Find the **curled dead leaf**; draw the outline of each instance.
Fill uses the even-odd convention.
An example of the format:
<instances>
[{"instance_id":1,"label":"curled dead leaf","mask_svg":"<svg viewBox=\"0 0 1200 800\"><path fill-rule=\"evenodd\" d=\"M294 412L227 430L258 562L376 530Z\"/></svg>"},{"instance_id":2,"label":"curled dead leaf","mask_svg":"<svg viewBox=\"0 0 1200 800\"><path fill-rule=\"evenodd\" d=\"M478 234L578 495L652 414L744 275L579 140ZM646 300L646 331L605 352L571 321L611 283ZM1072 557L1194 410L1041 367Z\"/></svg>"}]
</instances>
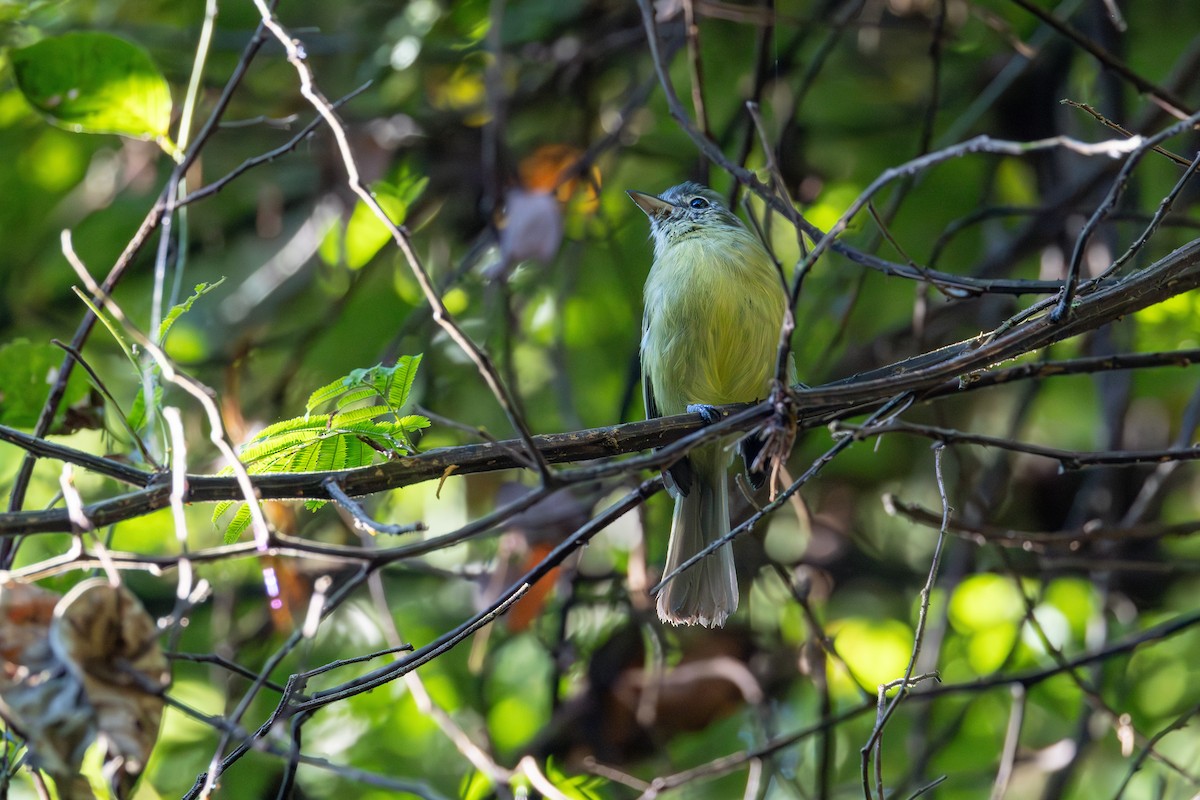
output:
<instances>
[{"instance_id":1,"label":"curled dead leaf","mask_svg":"<svg viewBox=\"0 0 1200 800\"><path fill-rule=\"evenodd\" d=\"M136 597L126 589L96 578L79 584L63 598L34 585L11 582L0 585L0 716L28 741L31 765L52 776L63 800L85 800L95 797L79 770L85 753L94 741L103 746L104 771L115 797L126 797L145 765L157 736L163 709L162 693L169 681L168 663L159 645L157 627Z\"/></svg>"}]
</instances>

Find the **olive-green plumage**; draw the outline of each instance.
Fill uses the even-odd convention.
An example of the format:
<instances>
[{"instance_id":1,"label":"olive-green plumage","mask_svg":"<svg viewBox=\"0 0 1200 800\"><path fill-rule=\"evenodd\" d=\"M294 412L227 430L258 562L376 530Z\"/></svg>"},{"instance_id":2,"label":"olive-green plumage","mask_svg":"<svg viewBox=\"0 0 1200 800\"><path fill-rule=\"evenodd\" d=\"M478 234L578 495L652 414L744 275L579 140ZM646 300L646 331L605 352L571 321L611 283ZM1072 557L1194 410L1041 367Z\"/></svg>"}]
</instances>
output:
<instances>
[{"instance_id":1,"label":"olive-green plumage","mask_svg":"<svg viewBox=\"0 0 1200 800\"><path fill-rule=\"evenodd\" d=\"M719 195L700 184L689 182L673 187L657 197L639 192L628 192L650 219L655 256L645 287L641 351L644 398L648 417L683 414L691 406L752 402L766 397L770 387L786 301L778 270L756 236L722 205ZM675 465L665 477L676 502L665 571L669 572L730 530L727 471L732 458L732 438L693 449L684 461ZM659 618L675 624L722 625L737 606L739 597L731 546L727 545L668 582L658 597Z\"/></svg>"}]
</instances>

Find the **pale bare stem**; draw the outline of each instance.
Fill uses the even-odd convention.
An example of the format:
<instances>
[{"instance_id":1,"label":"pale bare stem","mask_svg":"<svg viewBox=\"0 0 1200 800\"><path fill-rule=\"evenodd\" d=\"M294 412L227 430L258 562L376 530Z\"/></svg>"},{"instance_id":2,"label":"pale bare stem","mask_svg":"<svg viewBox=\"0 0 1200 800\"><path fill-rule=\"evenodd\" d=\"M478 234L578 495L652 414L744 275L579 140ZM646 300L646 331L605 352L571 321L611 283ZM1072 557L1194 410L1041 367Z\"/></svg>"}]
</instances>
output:
<instances>
[{"instance_id":1,"label":"pale bare stem","mask_svg":"<svg viewBox=\"0 0 1200 800\"><path fill-rule=\"evenodd\" d=\"M200 95L205 67L218 14L218 0L206 0L204 17L199 33L194 60L181 112L176 143L181 150L186 150L191 141L191 130L197 99Z\"/></svg>"},{"instance_id":2,"label":"pale bare stem","mask_svg":"<svg viewBox=\"0 0 1200 800\"><path fill-rule=\"evenodd\" d=\"M188 557L188 531L184 507L187 484L187 450L181 415L178 408L169 406L164 408L162 414L170 438L171 456L171 484L170 503L180 555L177 565L176 603L173 615L172 639L176 640L182 630L183 612L193 593L193 566ZM174 650L176 641L171 643Z\"/></svg>"},{"instance_id":3,"label":"pale bare stem","mask_svg":"<svg viewBox=\"0 0 1200 800\"><path fill-rule=\"evenodd\" d=\"M870 737L861 751L861 761L864 797L869 800L871 796L867 775L872 751L875 751L875 787L878 800L883 800L884 796L881 761L879 754L883 732L888 722L910 689L918 683L928 679L941 680L936 671L914 678L913 674L921 651L932 592L937 576L945 543L951 508L947 497L942 470L942 457L945 447L939 443L934 446L934 460L935 476L943 508L941 525L935 545L926 582L921 591L917 624L914 631L914 643L904 675L900 680L880 687L879 694L880 712ZM891 702L883 709L887 688L899 688Z\"/></svg>"},{"instance_id":4,"label":"pale bare stem","mask_svg":"<svg viewBox=\"0 0 1200 800\"><path fill-rule=\"evenodd\" d=\"M1101 124L1113 131L1129 137L1136 136L1133 132L1109 119L1095 108L1088 104L1064 98L1061 103L1068 106L1080 109L1090 115ZM1188 160L1160 146L1156 146L1152 149L1161 155L1165 156L1182 166L1188 166Z\"/></svg>"},{"instance_id":5,"label":"pale bare stem","mask_svg":"<svg viewBox=\"0 0 1200 800\"><path fill-rule=\"evenodd\" d=\"M200 150L211 135L264 40L260 27L246 45L233 73L227 82L206 123L174 171L168 187L173 185L199 155ZM103 282L104 290L109 291L118 284L160 223L168 189L164 190L114 264ZM47 399L39 415L34 431L34 437L42 437L47 432L64 397L68 381L76 362L73 357L68 356L58 371ZM21 509L36 458L31 451L23 460L10 492L9 507L14 510ZM98 319L89 310L78 326L69 345L76 351L80 350L90 335ZM0 541L0 564L6 563L11 557L13 550L11 540Z\"/></svg>"},{"instance_id":6,"label":"pale bare stem","mask_svg":"<svg viewBox=\"0 0 1200 800\"><path fill-rule=\"evenodd\" d=\"M173 155L177 161L182 160L182 152L187 150L191 137L191 131L196 104L201 91L204 71L214 32L218 10L217 0L206 0L204 18L201 25L191 72L182 107L176 139L177 150ZM157 336L163 313L167 249L171 240L168 234L171 215L176 211L176 198L186 194L186 176L182 173L167 188L169 194L163 214L164 234L160 240L158 254L156 258L149 330L153 336ZM174 268L175 276L170 302L175 303L182 277L187 250L187 209L179 209L179 227ZM145 397L148 414L153 412L152 397Z\"/></svg>"},{"instance_id":7,"label":"pale bare stem","mask_svg":"<svg viewBox=\"0 0 1200 800\"><path fill-rule=\"evenodd\" d=\"M532 785L545 797L551 800L573 800L562 792L546 777L533 757L526 755L517 763L517 771L527 777Z\"/></svg>"},{"instance_id":8,"label":"pale bare stem","mask_svg":"<svg viewBox=\"0 0 1200 800\"><path fill-rule=\"evenodd\" d=\"M69 354L62 363L34 429L34 437L44 437L51 425L65 395L68 380L76 362ZM157 226L158 214L158 205L148 214L106 278L104 286L109 289L118 282L135 256L139 252ZM13 482L9 498L9 508L15 511L22 507L36 460L32 453L27 453ZM88 310L69 344L77 352L90 335L98 319ZM0 567L6 566L13 553L12 543L6 540L0 543Z\"/></svg>"},{"instance_id":9,"label":"pale bare stem","mask_svg":"<svg viewBox=\"0 0 1200 800\"><path fill-rule=\"evenodd\" d=\"M1014 684L1011 688L1011 705L1009 721L999 767L989 800L1002 800L1007 791L1016 761L1027 700L1027 693L1023 684Z\"/></svg>"},{"instance_id":10,"label":"pale bare stem","mask_svg":"<svg viewBox=\"0 0 1200 800\"><path fill-rule=\"evenodd\" d=\"M1042 292L1062 293L1063 281L1031 281L979 280L885 261L842 244L838 239L851 220L885 186L899 179L911 176L945 161L976 153L1019 156L1060 147L1087 156L1122 157L1139 151L1145 141L1140 137L1091 143L1063 136L1028 142L1007 141L981 136L920 157L884 172L864 191L829 231L822 231L799 215L751 172L727 158L716 144L702 133L689 117L671 83L650 0L638 0L655 70L672 116L704 156L760 196L767 204L790 220L818 244L798 265L793 282L791 301L795 305L802 279L826 250L834 250L857 264L888 274L930 283L950 297L963 297L992 292L1023 294ZM1165 131L1153 138L1173 136Z\"/></svg>"},{"instance_id":11,"label":"pale bare stem","mask_svg":"<svg viewBox=\"0 0 1200 800\"><path fill-rule=\"evenodd\" d=\"M68 515L76 531L81 533L93 530L94 526L84 511L84 505L75 485L72 465L64 462L60 475L59 484L63 499L67 508Z\"/></svg>"},{"instance_id":12,"label":"pale bare stem","mask_svg":"<svg viewBox=\"0 0 1200 800\"><path fill-rule=\"evenodd\" d=\"M746 786L743 795L743 800L754 800L759 796L760 788L762 784L763 769L764 765L762 759L753 759L749 762Z\"/></svg>"},{"instance_id":13,"label":"pale bare stem","mask_svg":"<svg viewBox=\"0 0 1200 800\"><path fill-rule=\"evenodd\" d=\"M225 458L226 462L233 470L242 495L250 511L252 528L259 551L267 551L270 534L258 504L256 491L246 470L225 435L223 422L212 398L212 391L187 375L177 372L173 364L159 346L131 325L121 309L101 286L97 285L85 266L73 250L70 231L65 229L61 234L62 249L70 264L93 296L101 299L103 305L145 349L156 362L166 380L177 385L197 400L206 413L210 429L210 439ZM274 599L279 593L268 585L268 594Z\"/></svg>"},{"instance_id":14,"label":"pale bare stem","mask_svg":"<svg viewBox=\"0 0 1200 800\"><path fill-rule=\"evenodd\" d=\"M177 200L175 208L181 208L197 201L216 194L241 175L258 166L272 162L293 151L313 133L325 120L319 113L286 142L277 147L247 159L220 178L210 182ZM371 83L364 83L331 104L336 109L368 89Z\"/></svg>"},{"instance_id":15,"label":"pale bare stem","mask_svg":"<svg viewBox=\"0 0 1200 800\"><path fill-rule=\"evenodd\" d=\"M52 796L47 785L44 777L40 770L35 769L31 769L29 773L39 800L52 800Z\"/></svg>"},{"instance_id":16,"label":"pale bare stem","mask_svg":"<svg viewBox=\"0 0 1200 800\"><path fill-rule=\"evenodd\" d=\"M518 413L512 396L501 380L490 359L459 326L445 306L405 232L390 217L363 183L345 128L329 101L324 98L316 87L301 43L290 36L274 17L265 0L254 0L264 26L284 47L289 62L295 69L300 82L300 92L325 120L334 136L347 176L347 185L385 226L407 262L432 309L433 319L472 361L504 411L537 466L542 483L555 486L557 479L544 457L534 444L532 434L523 417Z\"/></svg>"},{"instance_id":17,"label":"pale bare stem","mask_svg":"<svg viewBox=\"0 0 1200 800\"><path fill-rule=\"evenodd\" d=\"M76 552L83 552L85 537L91 537L94 542L96 561L104 571L111 586L115 587L120 585L121 581L120 573L111 557L95 533L95 527L84 511L82 500L74 483L73 466L69 463L63 465L60 477L60 490L76 531Z\"/></svg>"},{"instance_id":18,"label":"pale bare stem","mask_svg":"<svg viewBox=\"0 0 1200 800\"><path fill-rule=\"evenodd\" d=\"M1079 672L1081 664L1066 657L1059 647L1054 644L1037 617L1035 603L1026 592L1006 550L998 551L1010 577L1016 586L1025 607L1025 622L1035 634L1043 649L1054 663L1054 674L1065 674L1083 694L1093 708L1104 713L1122 735L1146 747L1150 756L1196 786L1200 786L1200 779L1175 760L1146 744L1148 740L1120 713L1113 708L1094 685ZM1091 569L1115 569L1102 565Z\"/></svg>"},{"instance_id":19,"label":"pale bare stem","mask_svg":"<svg viewBox=\"0 0 1200 800\"><path fill-rule=\"evenodd\" d=\"M944 697L978 694L997 688L1020 684L1028 688L1063 674L1064 670L1105 662L1119 654L1131 653L1142 645L1165 640L1200 626L1200 611L1178 616L1167 622L1142 631L1136 635L1067 660L1063 665L1056 664L1024 673L996 675L956 684L940 684L920 693L910 695L909 702L928 702ZM877 706L875 698L869 698L858 704L796 731L778 736L761 747L721 757L691 769L657 778L640 796L642 800L658 796L663 792L703 777L710 778L728 774L743 768L751 759L765 757L798 744L822 732L836 729L851 720L875 710ZM1197 778L1177 769L1187 781L1200 785ZM917 792L914 797L943 781L939 778ZM1161 762L1167 763L1156 750L1150 754Z\"/></svg>"},{"instance_id":20,"label":"pale bare stem","mask_svg":"<svg viewBox=\"0 0 1200 800\"><path fill-rule=\"evenodd\" d=\"M252 733L247 733L238 727L242 719L261 690L269 685L269 677L289 654L305 639L301 630L293 630L276 652L269 656L234 709L222 718L222 731L207 772L199 776L191 791L183 796L189 800L198 797L207 797L214 789L221 774L254 747L272 751L273 747L267 738L285 718L302 719L299 698L307 677L304 673L291 675L277 707L264 723ZM332 591L321 616L329 614L363 583L369 573L365 569L361 569ZM222 756L234 736L242 740L228 755ZM303 755L289 749L286 757L306 763Z\"/></svg>"},{"instance_id":21,"label":"pale bare stem","mask_svg":"<svg viewBox=\"0 0 1200 800\"><path fill-rule=\"evenodd\" d=\"M649 789L650 785L643 780L609 765L596 761L594 757L589 755L584 757L583 766L588 772L644 793Z\"/></svg>"},{"instance_id":22,"label":"pale bare stem","mask_svg":"<svg viewBox=\"0 0 1200 800\"><path fill-rule=\"evenodd\" d=\"M219 122L264 40L260 27L250 39L205 124L173 171L167 186L143 219L139 227L106 276L102 284L107 293L121 281L130 265L145 246L160 223L168 191L193 163ZM76 361L68 355L63 361L40 413L34 431L36 437L43 437L49 429L64 398L68 382ZM9 509L19 510L23 505L36 458L27 453L13 482L9 500ZM75 350L80 350L91 334L98 319L89 310L78 325L70 343ZM12 542L4 539L0 544L0 566L5 565L13 554Z\"/></svg>"},{"instance_id":23,"label":"pale bare stem","mask_svg":"<svg viewBox=\"0 0 1200 800\"><path fill-rule=\"evenodd\" d=\"M254 487L245 468L225 435L223 422L209 389L185 374L179 373L159 346L131 325L121 309L112 299L91 277L86 268L74 253L69 231L63 231L62 242L64 253L80 278L95 297L101 298L103 305L156 362L165 380L178 386L197 400L206 413L210 430L210 440L224 456L228 465L233 469L243 496L251 515L251 525L255 535L256 548L261 555L268 550L270 534L258 503ZM265 589L273 608L279 606L279 588L273 566L264 566L262 570ZM215 752L208 776L201 790L202 795L206 796L214 789L220 755L224 748L229 734L225 733ZM250 700L257 691L258 683L247 694L231 719L236 721L248 708ZM265 677L269 673L268 669L261 674Z\"/></svg>"},{"instance_id":24,"label":"pale bare stem","mask_svg":"<svg viewBox=\"0 0 1200 800\"><path fill-rule=\"evenodd\" d=\"M1200 284L1200 242L1192 242L1148 267L1081 299L1070 322L1053 326L1037 318L1020 325L1010 321L992 333L849 379L799 391L803 401L801 423L805 428L853 415L893 395L899 388L919 391L924 399L971 390L1010 380L1042 376L1023 367L984 373L992 365L1120 318ZM764 405L697 432L698 419L690 415L537 438L539 448L557 463L627 453L676 441L673 445L625 464L603 464L577 468L563 476L568 480L590 480L634 468L662 466L699 441L754 426L771 411ZM452 465L461 474L524 464L513 461L507 452L520 441L495 445L473 445L404 458L377 468L341 473L336 477L357 495L437 477ZM88 506L88 515L100 526L167 506L169 494L153 482L154 475L0 426L0 437L40 457L62 458L145 488ZM268 498L304 497L319 493L327 472L301 475L255 476L254 482ZM37 511L0 514L0 534L70 530L70 521L62 510ZM1082 371L1172 364L1183 366L1194 363L1195 353L1183 350L1173 354L1146 354L1080 362ZM238 478L207 477L188 486L188 503L243 497ZM1164 455L1188 457L1182 448Z\"/></svg>"},{"instance_id":25,"label":"pale bare stem","mask_svg":"<svg viewBox=\"0 0 1200 800\"><path fill-rule=\"evenodd\" d=\"M817 238L813 248L802 261L798 271L802 275L828 250L832 248L836 239L846 230L853 218L871 202L872 198L890 184L902 178L918 174L941 163L970 154L986 153L996 155L1024 156L1032 153L1062 148L1085 156L1101 156L1119 158L1142 151L1146 140L1142 137L1108 140L1091 144L1064 135L1028 142L993 139L983 134L959 144L912 159L905 163L885 170L861 192L829 230ZM961 289L947 284L938 274L923 269L918 273L950 297L961 297ZM793 282L793 299L797 294L800 287Z\"/></svg>"},{"instance_id":26,"label":"pale bare stem","mask_svg":"<svg viewBox=\"0 0 1200 800\"><path fill-rule=\"evenodd\" d=\"M186 171L178 170L173 173L163 191L159 238L154 265L149 331L150 337L157 340L164 311L164 298L168 259L173 256L174 281L169 303L176 302L186 264L187 252L188 213L186 208L179 208L176 216L178 198L187 193ZM206 7L178 128L176 150L171 154L178 164L182 162L191 137L191 129L196 102L200 92L203 75L217 16L217 0L206 0ZM142 375L142 389L148 430L154 431L157 411L154 396L158 377L148 364ZM178 231L173 231L176 219L178 223Z\"/></svg>"}]
</instances>

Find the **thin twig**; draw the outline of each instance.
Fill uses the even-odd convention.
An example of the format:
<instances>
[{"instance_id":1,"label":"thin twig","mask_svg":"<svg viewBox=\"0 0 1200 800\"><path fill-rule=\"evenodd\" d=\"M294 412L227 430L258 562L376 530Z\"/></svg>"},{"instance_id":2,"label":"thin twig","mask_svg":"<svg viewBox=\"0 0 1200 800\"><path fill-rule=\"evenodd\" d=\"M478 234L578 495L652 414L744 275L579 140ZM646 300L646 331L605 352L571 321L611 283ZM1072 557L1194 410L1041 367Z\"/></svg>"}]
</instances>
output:
<instances>
[{"instance_id":1,"label":"thin twig","mask_svg":"<svg viewBox=\"0 0 1200 800\"><path fill-rule=\"evenodd\" d=\"M330 497L349 512L358 527L375 533L397 535L424 531L428 529L424 522L419 521L403 525L382 523L371 517L365 510L362 505L346 494L335 478L331 477L322 482Z\"/></svg>"},{"instance_id":2,"label":"thin twig","mask_svg":"<svg viewBox=\"0 0 1200 800\"><path fill-rule=\"evenodd\" d=\"M300 92L325 120L334 136L342 163L347 173L347 186L385 226L408 264L433 311L433 319L473 362L526 447L526 451L534 460L544 485L554 485L556 480L551 468L534 445L531 433L523 417L518 413L512 396L499 377L489 357L460 328L437 293L406 232L393 221L372 192L363 184L355 157L345 129L335 110L317 89L301 43L290 36L275 18L266 0L254 0L263 24L285 49L288 61L296 71L300 82Z\"/></svg>"}]
</instances>

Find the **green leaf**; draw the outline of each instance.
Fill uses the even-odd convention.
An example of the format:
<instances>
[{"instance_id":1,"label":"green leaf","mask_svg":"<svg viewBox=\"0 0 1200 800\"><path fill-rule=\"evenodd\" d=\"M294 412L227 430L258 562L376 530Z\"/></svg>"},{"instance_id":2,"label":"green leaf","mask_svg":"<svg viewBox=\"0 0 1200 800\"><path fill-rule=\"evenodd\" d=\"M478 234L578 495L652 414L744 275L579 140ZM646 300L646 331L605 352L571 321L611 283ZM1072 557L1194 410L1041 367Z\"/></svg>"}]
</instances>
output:
<instances>
[{"instance_id":1,"label":"green leaf","mask_svg":"<svg viewBox=\"0 0 1200 800\"><path fill-rule=\"evenodd\" d=\"M384 405L374 405L351 410L335 415L330 423L332 428L339 429L346 429L359 422L370 420L392 413L392 409Z\"/></svg>"},{"instance_id":2,"label":"green leaf","mask_svg":"<svg viewBox=\"0 0 1200 800\"><path fill-rule=\"evenodd\" d=\"M248 448L255 443L264 441L288 432L309 430L317 432L326 428L330 419L330 415L320 415L313 417L299 417L283 420L272 424L263 429L251 440L243 446ZM243 460L247 457L247 452L242 452Z\"/></svg>"},{"instance_id":3,"label":"green leaf","mask_svg":"<svg viewBox=\"0 0 1200 800\"><path fill-rule=\"evenodd\" d=\"M320 257L331 265L343 264L354 271L366 265L392 238L391 231L364 202L359 201L346 225L334 225L326 235L319 248ZM407 215L408 203L391 193L391 187L382 184L374 190L375 199L396 225L402 225Z\"/></svg>"},{"instance_id":4,"label":"green leaf","mask_svg":"<svg viewBox=\"0 0 1200 800\"><path fill-rule=\"evenodd\" d=\"M572 775L562 771L551 758L546 764L545 773L548 780L567 797L573 800L599 800L604 796L603 791L605 784L602 778L592 775Z\"/></svg>"},{"instance_id":5,"label":"green leaf","mask_svg":"<svg viewBox=\"0 0 1200 800\"><path fill-rule=\"evenodd\" d=\"M418 355L401 357L393 367L377 366L357 369L315 390L308 398L305 416L282 420L267 427L239 449L239 457L252 474L318 472L352 469L370 465L394 452L409 453L416 452L409 435L430 425L430 419L420 415L408 415L394 419L409 397L422 356ZM235 530L233 523L224 536L227 542L234 540L247 528L249 517L242 520L243 508L234 519L240 526ZM218 504L213 516L214 524L231 507L231 503ZM338 410L334 413L314 414L314 409L330 403ZM310 510L315 510L326 501L309 501ZM352 409L348 407L364 401L375 401Z\"/></svg>"},{"instance_id":6,"label":"green leaf","mask_svg":"<svg viewBox=\"0 0 1200 800\"><path fill-rule=\"evenodd\" d=\"M389 404L398 410L407 403L415 380L416 374L422 359L422 353L412 356L403 356L399 358L394 368L392 383L387 394Z\"/></svg>"},{"instance_id":7,"label":"green leaf","mask_svg":"<svg viewBox=\"0 0 1200 800\"><path fill-rule=\"evenodd\" d=\"M211 284L203 282L195 286L193 294L181 303L177 304L171 308L160 324L156 341L160 344L164 342L169 331L177 319L191 309L196 300L221 285L226 278L222 278Z\"/></svg>"},{"instance_id":8,"label":"green leaf","mask_svg":"<svg viewBox=\"0 0 1200 800\"><path fill-rule=\"evenodd\" d=\"M462 800L485 800L495 796L494 785L493 781L481 771L476 770L463 776L459 789L459 795Z\"/></svg>"},{"instance_id":9,"label":"green leaf","mask_svg":"<svg viewBox=\"0 0 1200 800\"><path fill-rule=\"evenodd\" d=\"M241 503L238 509L225 532L223 542L228 545L236 543L243 533L250 527L251 521L251 511L247 503Z\"/></svg>"},{"instance_id":10,"label":"green leaf","mask_svg":"<svg viewBox=\"0 0 1200 800\"><path fill-rule=\"evenodd\" d=\"M430 427L431 423L430 419L422 415L407 415L398 419L398 423L407 434L422 429Z\"/></svg>"},{"instance_id":11,"label":"green leaf","mask_svg":"<svg viewBox=\"0 0 1200 800\"><path fill-rule=\"evenodd\" d=\"M343 376L319 388L311 393L306 404L306 413L311 414L313 410L337 397L347 390L351 384L349 376Z\"/></svg>"},{"instance_id":12,"label":"green leaf","mask_svg":"<svg viewBox=\"0 0 1200 800\"><path fill-rule=\"evenodd\" d=\"M214 525L216 524L220 517L224 515L230 508L237 504L236 501L227 500L218 502L215 507L211 518Z\"/></svg>"},{"instance_id":13,"label":"green leaf","mask_svg":"<svg viewBox=\"0 0 1200 800\"><path fill-rule=\"evenodd\" d=\"M320 425L315 429L310 429L281 432L257 439L248 444L239 455L250 473L277 471L276 467L281 463L291 459L296 451L312 445L318 441L324 426Z\"/></svg>"},{"instance_id":14,"label":"green leaf","mask_svg":"<svg viewBox=\"0 0 1200 800\"><path fill-rule=\"evenodd\" d=\"M397 413L408 401L423 354L411 356L401 356L393 367L385 367L381 364L368 368L358 368L316 390L309 396L305 410L309 414L322 405L336 400L335 406L339 411L357 402L377 397L384 400L388 405L392 413Z\"/></svg>"},{"instance_id":15,"label":"green leaf","mask_svg":"<svg viewBox=\"0 0 1200 800\"><path fill-rule=\"evenodd\" d=\"M0 424L18 428L34 428L63 360L64 352L50 344L34 344L25 339L18 339L0 346ZM61 408L65 408L84 398L88 392L88 382L82 370L77 368L72 371Z\"/></svg>"},{"instance_id":16,"label":"green leaf","mask_svg":"<svg viewBox=\"0 0 1200 800\"><path fill-rule=\"evenodd\" d=\"M72 287L74 292L100 321L104 324L136 370L140 370L140 365L135 350L135 346L121 323L112 317L107 310L96 305L87 294L77 287Z\"/></svg>"},{"instance_id":17,"label":"green leaf","mask_svg":"<svg viewBox=\"0 0 1200 800\"><path fill-rule=\"evenodd\" d=\"M153 139L173 150L168 134L172 111L170 92L166 80L143 49L116 36L94 32L79 32L46 39L31 46L13 51L11 59L17 85L27 101L56 124L77 132L118 134L136 138Z\"/></svg>"},{"instance_id":18,"label":"green leaf","mask_svg":"<svg viewBox=\"0 0 1200 800\"><path fill-rule=\"evenodd\" d=\"M131 408L126 420L128 427L133 431L139 431L147 422L146 405L146 394L139 383L139 389L135 394ZM156 381L153 392L153 401L156 412L162 408L162 402L164 394L162 385Z\"/></svg>"},{"instance_id":19,"label":"green leaf","mask_svg":"<svg viewBox=\"0 0 1200 800\"><path fill-rule=\"evenodd\" d=\"M378 399L382 394L372 386L348 391L339 397L335 406L339 411L355 403L370 399Z\"/></svg>"}]
</instances>

